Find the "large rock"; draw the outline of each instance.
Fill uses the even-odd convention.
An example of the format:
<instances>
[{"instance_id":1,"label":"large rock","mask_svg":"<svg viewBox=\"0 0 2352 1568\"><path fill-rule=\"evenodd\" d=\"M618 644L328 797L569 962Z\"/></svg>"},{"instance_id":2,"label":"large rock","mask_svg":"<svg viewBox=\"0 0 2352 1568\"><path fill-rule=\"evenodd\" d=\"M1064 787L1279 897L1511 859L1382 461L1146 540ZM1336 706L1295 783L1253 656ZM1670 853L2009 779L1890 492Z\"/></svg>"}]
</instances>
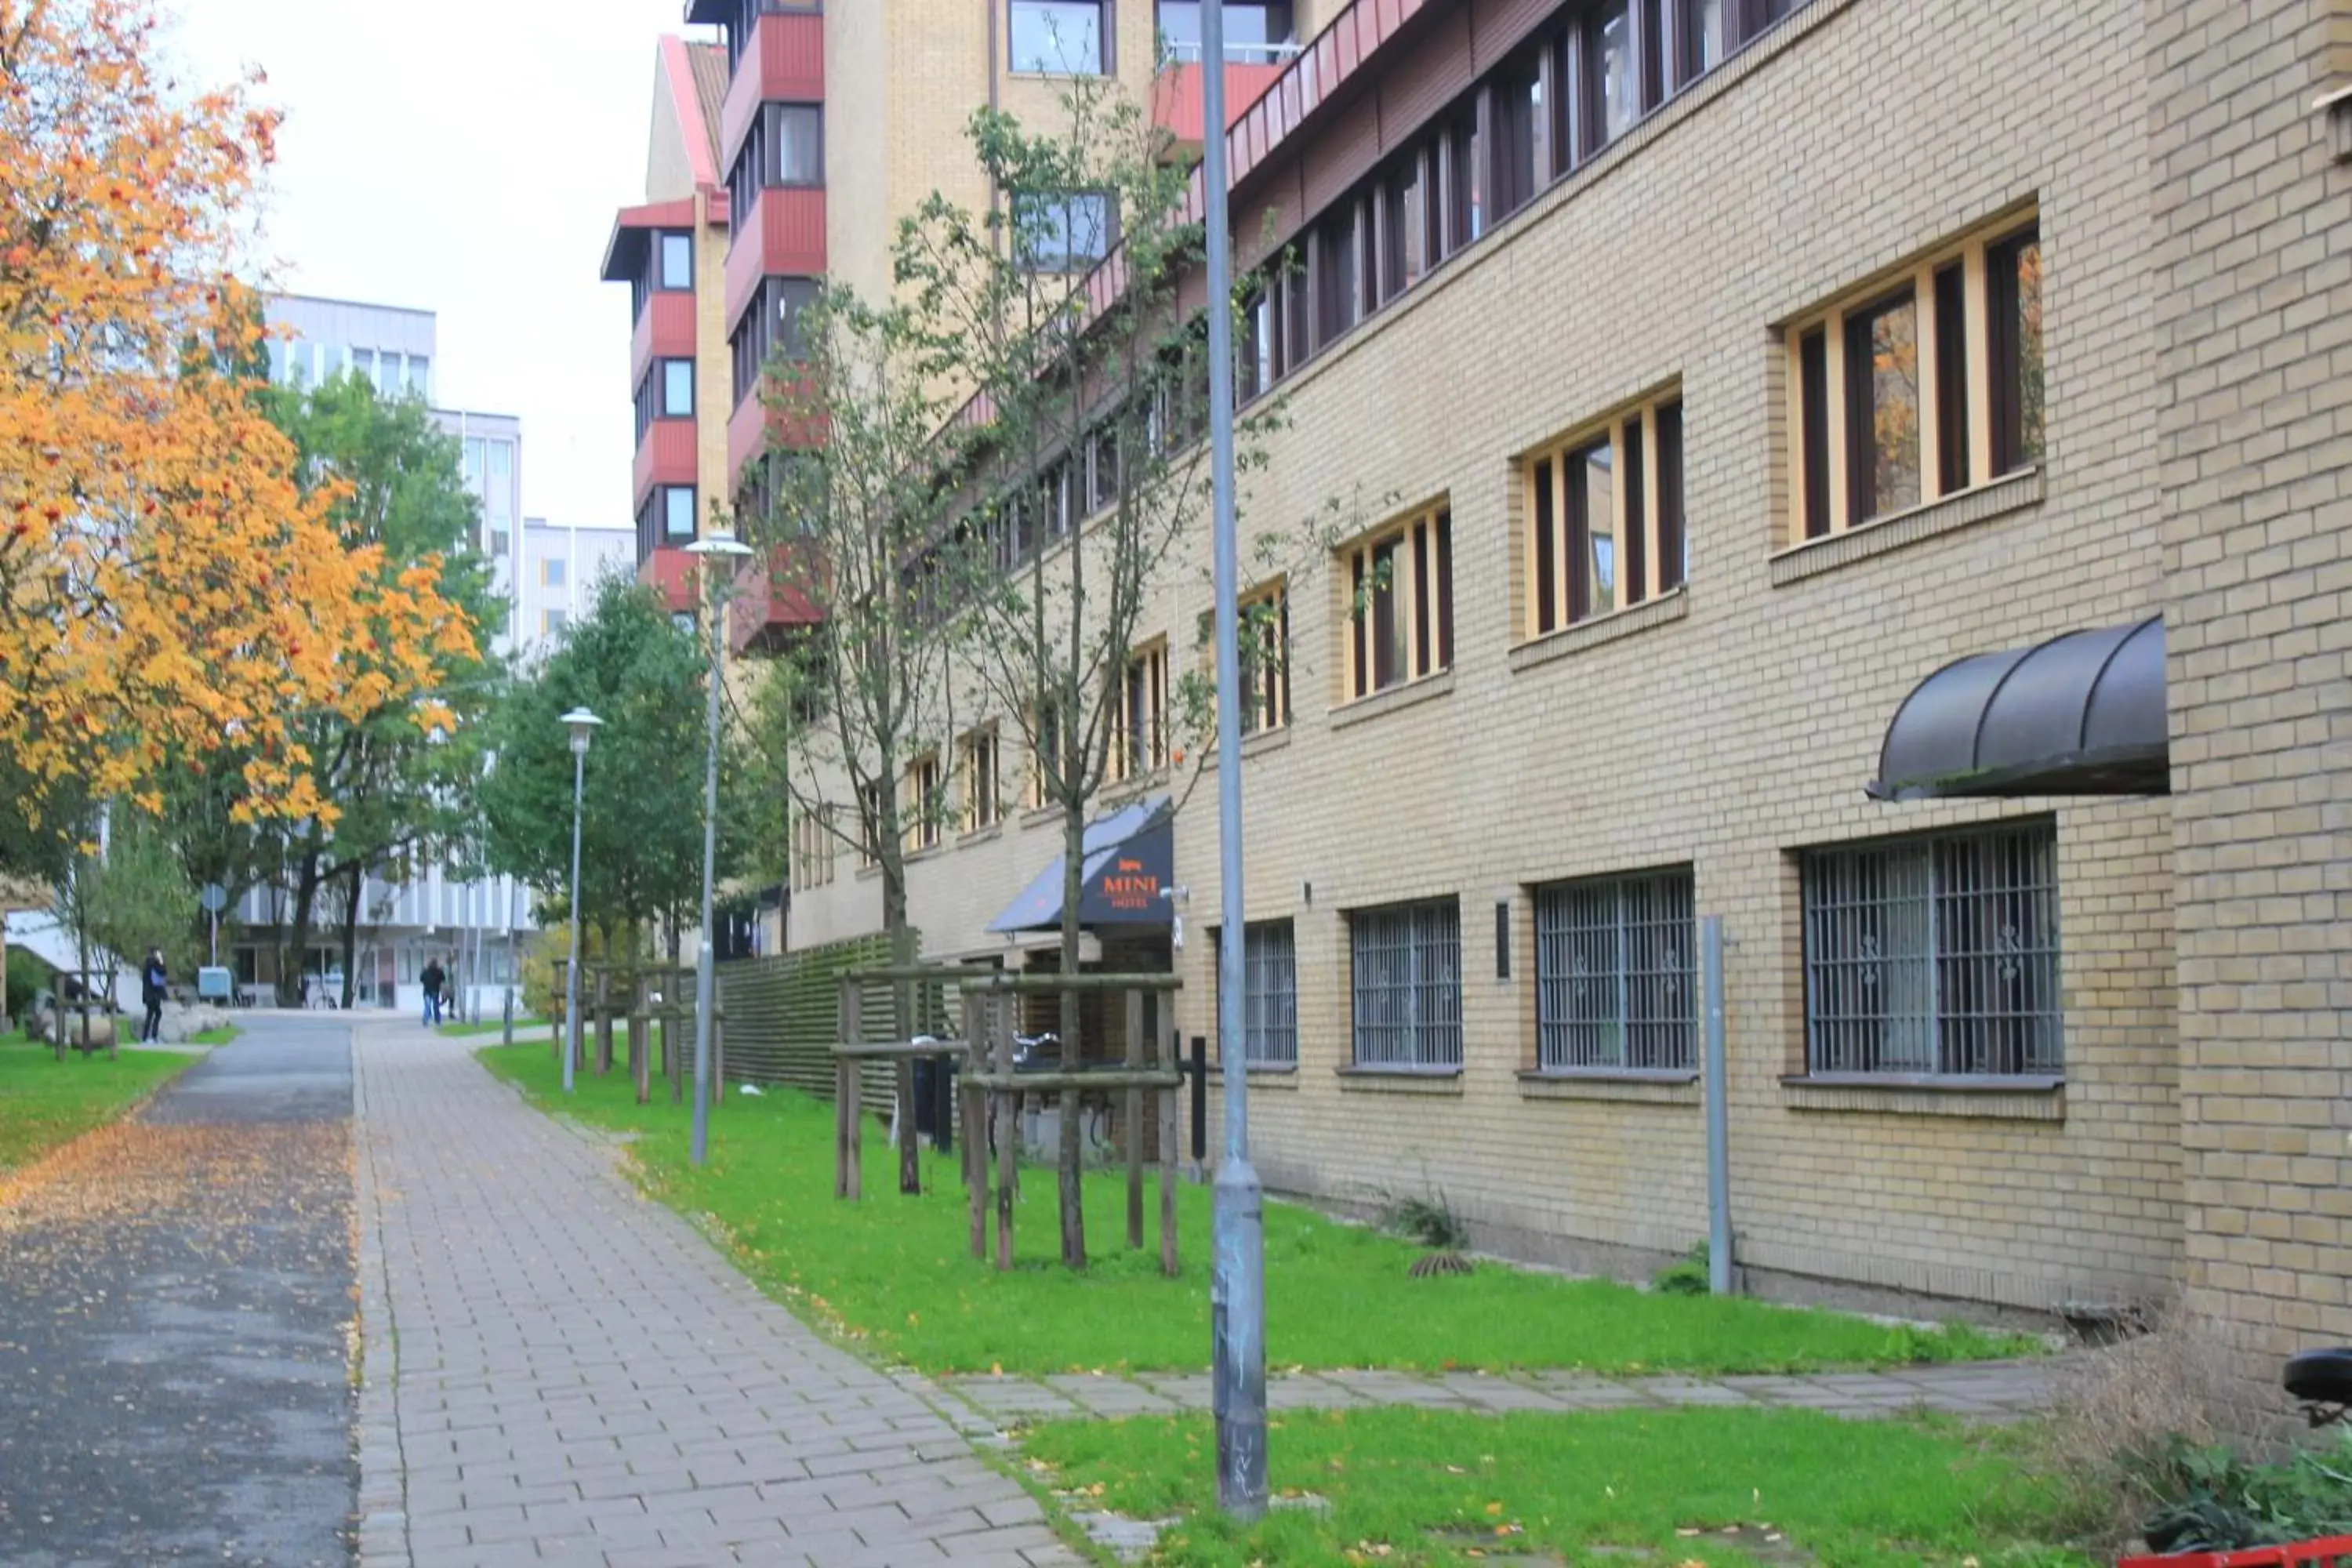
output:
<instances>
[{"instance_id":1,"label":"large rock","mask_svg":"<svg viewBox=\"0 0 2352 1568\"><path fill-rule=\"evenodd\" d=\"M167 1003L163 1008L161 1022L161 1038L164 1043L185 1044L195 1035L226 1026L229 1021L226 1010L215 1005Z\"/></svg>"}]
</instances>

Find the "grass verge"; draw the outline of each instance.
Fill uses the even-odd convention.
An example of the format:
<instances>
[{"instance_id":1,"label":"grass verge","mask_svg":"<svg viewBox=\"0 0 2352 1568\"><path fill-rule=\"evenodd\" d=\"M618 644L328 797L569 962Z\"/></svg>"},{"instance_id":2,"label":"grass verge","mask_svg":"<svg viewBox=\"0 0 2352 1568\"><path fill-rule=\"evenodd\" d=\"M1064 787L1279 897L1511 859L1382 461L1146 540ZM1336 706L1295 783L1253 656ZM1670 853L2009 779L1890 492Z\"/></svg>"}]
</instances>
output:
<instances>
[{"instance_id":1,"label":"grass verge","mask_svg":"<svg viewBox=\"0 0 2352 1568\"><path fill-rule=\"evenodd\" d=\"M2032 1472L2016 1433L1976 1431L1928 1417L1853 1422L1809 1411L1702 1408L1496 1415L1399 1407L1276 1415L1269 1426L1270 1480L1281 1505L1254 1528L1238 1527L1214 1509L1214 1436L1207 1416L1052 1423L1027 1429L1020 1440L1033 1476L1071 1506L1146 1519L1179 1517L1147 1561L1172 1568L1236 1568L1254 1563L1437 1563L1499 1557L1524 1563L1647 1560L1660 1564L1818 1563L1838 1568L1902 1563L2085 1564L2091 1560L2059 1543L2063 1501Z\"/></svg>"},{"instance_id":2,"label":"grass verge","mask_svg":"<svg viewBox=\"0 0 2352 1568\"><path fill-rule=\"evenodd\" d=\"M474 1021L445 1023L437 1026L437 1033L444 1037L460 1038L476 1037L501 1033L505 1026L503 1018ZM544 1031L548 1026L548 1021L542 1018L518 1016L514 1021L514 1027L519 1034L528 1029Z\"/></svg>"},{"instance_id":3,"label":"grass verge","mask_svg":"<svg viewBox=\"0 0 2352 1568\"><path fill-rule=\"evenodd\" d=\"M1091 1268L1080 1276L1059 1267L1053 1176L1031 1167L1022 1184L1016 1269L1002 1274L968 1258L966 1205L955 1160L924 1153L924 1195L909 1199L896 1193L895 1155L877 1136L866 1140L862 1204L832 1198L832 1107L792 1090L728 1100L713 1115L709 1163L698 1171L688 1163L688 1118L656 1088L656 1104L639 1108L624 1075L579 1077L577 1095L564 1101L551 1048L538 1043L482 1050L484 1063L543 1105L600 1126L639 1132L631 1149L648 1191L685 1214L704 1215L750 1278L875 1351L932 1373L1198 1370L1207 1363L1209 1190L1179 1187L1180 1278L1159 1274L1155 1242L1138 1253L1124 1247L1124 1188L1116 1179L1092 1178L1086 1186ZM1266 1205L1269 1356L1275 1366L1441 1368L1582 1367L1609 1371L1772 1371L2000 1356L2032 1349L2032 1342L1962 1326L1930 1331L1740 1300L1660 1296L1604 1280L1571 1280L1489 1265L1466 1277L1407 1279L1415 1247L1286 1204Z\"/></svg>"},{"instance_id":4,"label":"grass verge","mask_svg":"<svg viewBox=\"0 0 2352 1568\"><path fill-rule=\"evenodd\" d=\"M230 1043L239 1037L242 1031L239 1026L232 1023L210 1029L196 1032L189 1037L189 1044L207 1046L219 1046Z\"/></svg>"},{"instance_id":5,"label":"grass verge","mask_svg":"<svg viewBox=\"0 0 2352 1568\"><path fill-rule=\"evenodd\" d=\"M50 1047L26 1040L21 1034L0 1038L0 1173L18 1168L88 1131L110 1121L199 1058L185 1054L122 1048L115 1058L68 1051L65 1060L58 1061Z\"/></svg>"}]
</instances>

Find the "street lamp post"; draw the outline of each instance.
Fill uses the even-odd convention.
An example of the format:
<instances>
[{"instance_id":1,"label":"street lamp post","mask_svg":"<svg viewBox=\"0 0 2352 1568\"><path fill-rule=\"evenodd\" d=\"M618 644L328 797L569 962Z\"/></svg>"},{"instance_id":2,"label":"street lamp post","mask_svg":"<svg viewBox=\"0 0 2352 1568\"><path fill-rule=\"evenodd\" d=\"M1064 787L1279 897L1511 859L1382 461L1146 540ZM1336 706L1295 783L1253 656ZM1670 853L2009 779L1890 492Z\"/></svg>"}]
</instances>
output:
<instances>
[{"instance_id":1,"label":"street lamp post","mask_svg":"<svg viewBox=\"0 0 2352 1568\"><path fill-rule=\"evenodd\" d=\"M1239 629L1232 355L1232 281L1226 157L1222 0L1206 0L1201 8L1203 98L1203 212L1206 228L1209 402L1213 554L1222 941L1219 945L1218 1030L1225 1088L1226 1153L1214 1179L1212 1274L1213 1389L1220 1506L1238 1520L1255 1521L1268 1506L1263 1185L1249 1159L1247 1140L1245 937L1242 839Z\"/></svg>"},{"instance_id":2,"label":"street lamp post","mask_svg":"<svg viewBox=\"0 0 2352 1568\"><path fill-rule=\"evenodd\" d=\"M562 1090L568 1096L573 1092L575 1066L580 1048L579 1011L579 976L581 961L580 901L582 816L584 776L584 761L593 731L603 721L584 706L576 708L562 717L570 732L570 749L574 760L574 790L571 877L571 956L567 970L566 1024L567 1035L562 1072Z\"/></svg>"},{"instance_id":3,"label":"street lamp post","mask_svg":"<svg viewBox=\"0 0 2352 1568\"><path fill-rule=\"evenodd\" d=\"M701 558L706 578L710 658L709 679L705 813L699 942L698 952L698 978L690 1163L699 1167L707 1159L711 1087L709 1078L715 993L713 926L715 860L723 642L724 583L718 569L722 562L731 564L753 552L728 531L714 531L686 547L688 552Z\"/></svg>"}]
</instances>

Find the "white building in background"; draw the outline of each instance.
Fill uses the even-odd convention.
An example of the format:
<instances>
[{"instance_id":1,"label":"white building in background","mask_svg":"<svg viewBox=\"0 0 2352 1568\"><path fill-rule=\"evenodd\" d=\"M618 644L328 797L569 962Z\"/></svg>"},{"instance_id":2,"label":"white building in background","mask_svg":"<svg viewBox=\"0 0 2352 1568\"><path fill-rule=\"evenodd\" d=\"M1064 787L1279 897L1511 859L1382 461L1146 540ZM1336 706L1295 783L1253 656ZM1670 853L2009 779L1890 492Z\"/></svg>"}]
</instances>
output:
<instances>
[{"instance_id":1,"label":"white building in background","mask_svg":"<svg viewBox=\"0 0 2352 1568\"><path fill-rule=\"evenodd\" d=\"M265 316L274 333L268 351L273 380L306 387L349 370L367 379L382 396L415 396L425 401L439 426L459 441L461 474L478 504L481 527L476 546L492 562L494 587L509 606L508 629L492 645L502 655L533 641L538 620L525 611L522 594L521 426L517 416L435 407L436 317L428 310L288 294L268 300ZM505 877L468 881L442 865L421 861L398 883L371 875L363 890L355 955L355 997L362 1005L418 1006L422 998L416 977L435 956L468 994L468 1011L497 1009L503 988L517 978L517 944L534 931L530 889ZM274 928L291 915L291 889L263 888L251 891L237 910L242 930L230 955L240 983L264 992L277 980ZM312 942L302 963L306 975L340 974L340 910L314 912Z\"/></svg>"},{"instance_id":2,"label":"white building in background","mask_svg":"<svg viewBox=\"0 0 2352 1568\"><path fill-rule=\"evenodd\" d=\"M545 657L572 618L593 606L598 582L607 574L632 575L635 565L635 537L633 528L552 524L542 519L526 519L522 531L520 590L515 597L517 646L527 658Z\"/></svg>"}]
</instances>

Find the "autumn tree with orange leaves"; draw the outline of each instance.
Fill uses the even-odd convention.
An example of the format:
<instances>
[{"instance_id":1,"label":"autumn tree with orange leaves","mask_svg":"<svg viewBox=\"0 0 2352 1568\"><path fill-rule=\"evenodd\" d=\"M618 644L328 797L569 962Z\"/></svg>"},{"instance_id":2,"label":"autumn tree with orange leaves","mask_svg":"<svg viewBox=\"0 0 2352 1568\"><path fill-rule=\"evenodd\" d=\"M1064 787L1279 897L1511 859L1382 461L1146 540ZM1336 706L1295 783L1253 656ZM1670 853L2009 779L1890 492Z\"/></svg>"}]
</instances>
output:
<instances>
[{"instance_id":1,"label":"autumn tree with orange leaves","mask_svg":"<svg viewBox=\"0 0 2352 1568\"><path fill-rule=\"evenodd\" d=\"M432 693L445 664L474 655L468 619L441 591L435 562L395 561L339 518L337 489L298 484L297 449L257 406L260 310L234 276L277 121L236 88L185 92L156 63L156 17L142 0L0 0L0 763L18 786L21 814L57 825L60 802L134 800L152 807L164 765L235 768L242 779L234 810L247 818L332 820L337 809L316 787L302 736L320 715L362 716L409 702L420 731L448 721Z\"/></svg>"}]
</instances>

